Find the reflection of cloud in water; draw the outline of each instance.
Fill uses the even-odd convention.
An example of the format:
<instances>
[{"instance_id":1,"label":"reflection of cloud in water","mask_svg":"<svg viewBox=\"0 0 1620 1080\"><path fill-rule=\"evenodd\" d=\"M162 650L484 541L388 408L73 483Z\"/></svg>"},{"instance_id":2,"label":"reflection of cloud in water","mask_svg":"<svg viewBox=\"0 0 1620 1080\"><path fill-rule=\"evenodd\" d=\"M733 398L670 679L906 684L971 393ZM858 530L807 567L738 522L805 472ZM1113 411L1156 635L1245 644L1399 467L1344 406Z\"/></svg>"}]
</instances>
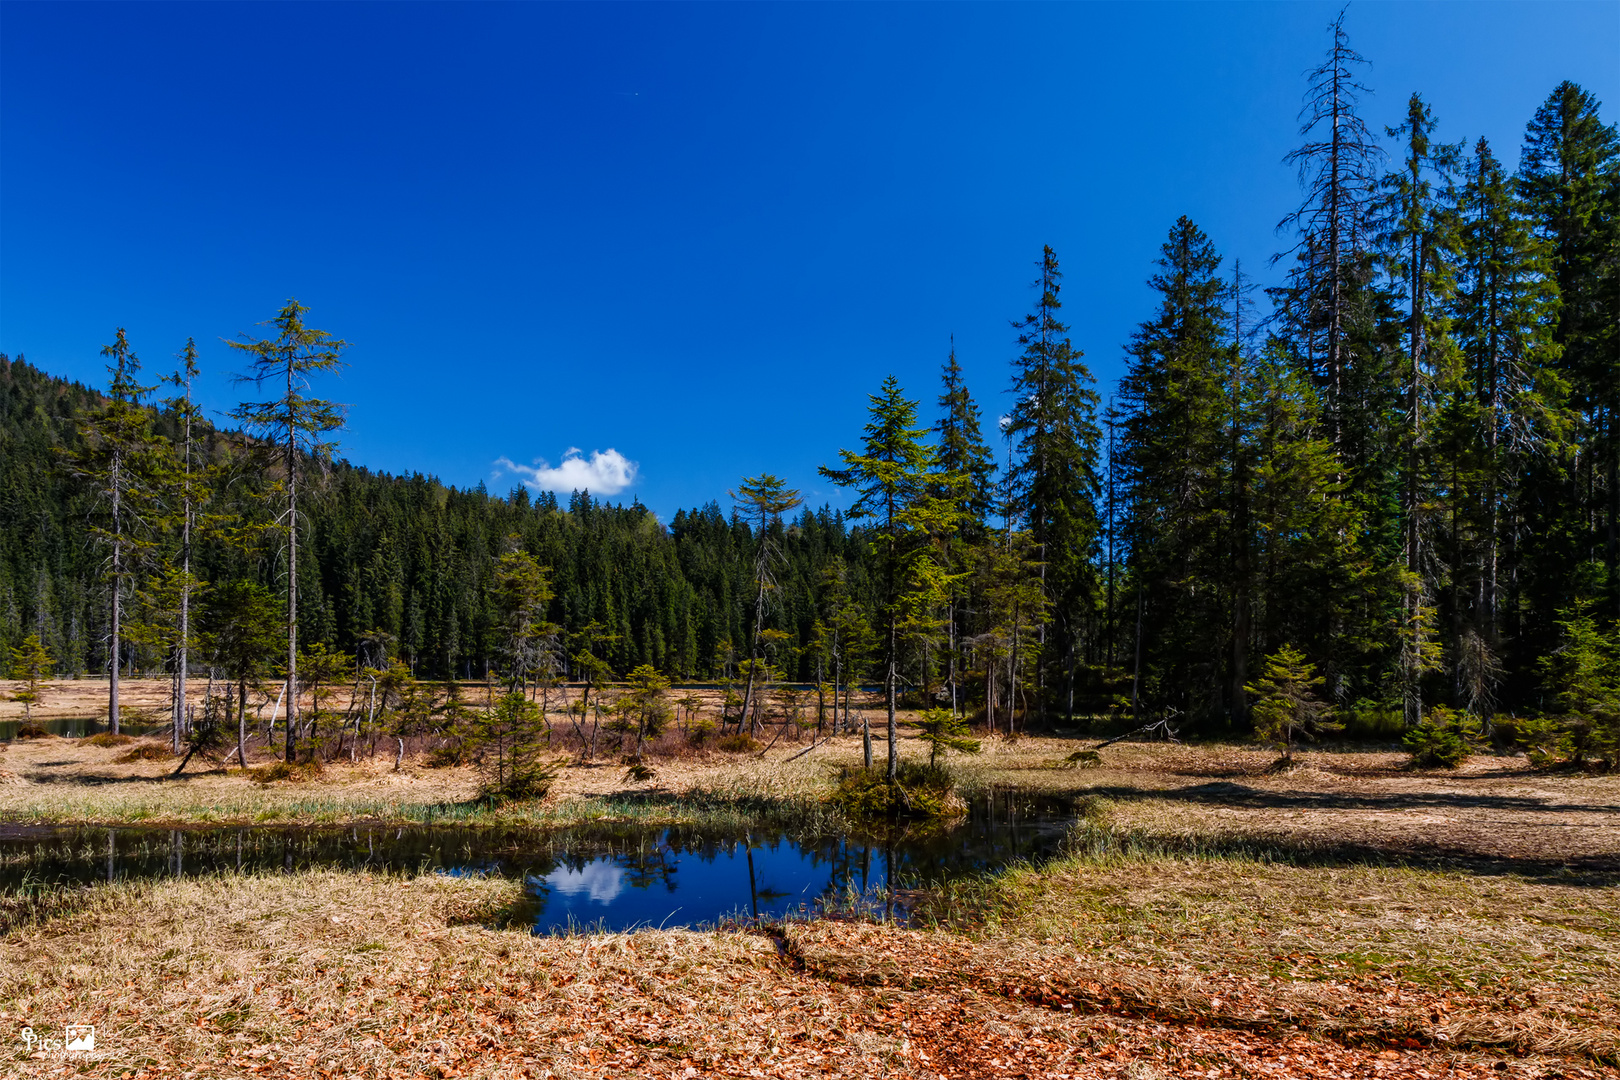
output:
<instances>
[{"instance_id":1,"label":"reflection of cloud in water","mask_svg":"<svg viewBox=\"0 0 1620 1080\"><path fill-rule=\"evenodd\" d=\"M585 866L583 870L561 868L546 876L544 880L551 888L568 895L586 893L592 902L607 904L614 900L624 887L624 872L622 868L604 860L596 860Z\"/></svg>"}]
</instances>

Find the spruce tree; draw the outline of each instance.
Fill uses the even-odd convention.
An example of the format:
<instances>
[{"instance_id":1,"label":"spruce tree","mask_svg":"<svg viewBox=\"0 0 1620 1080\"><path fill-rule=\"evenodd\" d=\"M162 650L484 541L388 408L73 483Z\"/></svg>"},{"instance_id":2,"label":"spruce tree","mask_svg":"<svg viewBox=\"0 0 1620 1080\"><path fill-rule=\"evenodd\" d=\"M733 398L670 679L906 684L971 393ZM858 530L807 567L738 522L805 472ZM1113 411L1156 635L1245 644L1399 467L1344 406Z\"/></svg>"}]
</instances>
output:
<instances>
[{"instance_id":1,"label":"spruce tree","mask_svg":"<svg viewBox=\"0 0 1620 1080\"><path fill-rule=\"evenodd\" d=\"M963 530L948 538L942 554L946 567L961 572L971 560L971 546L986 542L985 523L993 505L995 467L993 455L982 434L980 410L967 389L953 343L942 373L941 417L936 423L939 475L960 478L954 489L937 491L936 496L949 500L963 524ZM946 608L947 683L953 716L959 712L959 674L971 600L959 587L952 590Z\"/></svg>"},{"instance_id":2,"label":"spruce tree","mask_svg":"<svg viewBox=\"0 0 1620 1080\"><path fill-rule=\"evenodd\" d=\"M335 372L343 366L341 356L348 343L303 322L308 309L290 298L274 319L265 324L274 327L274 337L250 338L226 343L247 357L250 369L237 382L251 382L261 389L268 383L275 388L276 397L239 404L230 415L273 446L279 454L282 473L274 488L281 504L277 521L285 536L287 665L286 672L287 726L285 756L288 762L295 760L298 704L298 649L299 491L309 463L329 461L336 444L328 436L343 425L343 407L329 400L307 396L313 376Z\"/></svg>"},{"instance_id":3,"label":"spruce tree","mask_svg":"<svg viewBox=\"0 0 1620 1080\"><path fill-rule=\"evenodd\" d=\"M1454 322L1466 373L1481 414L1478 423L1478 485L1470 497L1466 523L1477 540L1471 551L1469 620L1493 655L1503 649L1505 600L1504 583L1514 580L1513 567L1504 567L1504 551L1513 535L1522 533L1528 488L1554 484L1565 456L1559 448L1570 433L1564 402L1569 388L1556 369L1557 344L1552 340L1558 297L1550 259L1550 244L1537 233L1510 180L1485 139L1480 138L1464 170L1466 175L1459 205L1460 227L1459 285Z\"/></svg>"},{"instance_id":4,"label":"spruce tree","mask_svg":"<svg viewBox=\"0 0 1620 1080\"><path fill-rule=\"evenodd\" d=\"M1407 303L1403 417L1399 428L1403 572L1400 576L1401 609L1396 680L1401 689L1407 724L1413 726L1422 718L1422 676L1433 667L1432 619L1433 589L1424 549L1426 516L1438 488L1430 474L1430 426L1436 392L1453 366L1448 314L1455 287L1454 261L1457 243L1452 180L1461 147L1435 142L1433 114L1418 94L1412 94L1404 124L1386 129L1388 136L1403 140L1401 168L1384 179L1383 209L1388 225L1382 238L1391 275L1404 287Z\"/></svg>"},{"instance_id":5,"label":"spruce tree","mask_svg":"<svg viewBox=\"0 0 1620 1080\"><path fill-rule=\"evenodd\" d=\"M1174 702L1185 713L1212 714L1221 704L1228 620L1218 604L1230 571L1226 490L1231 438L1227 404L1226 284L1219 275L1221 259L1206 235L1185 216L1172 226L1149 284L1160 296L1158 312L1136 330L1127 349L1129 367L1119 386L1125 412L1119 459L1128 493L1131 570L1141 589L1145 623L1154 629L1145 642L1153 697Z\"/></svg>"},{"instance_id":6,"label":"spruce tree","mask_svg":"<svg viewBox=\"0 0 1620 1080\"><path fill-rule=\"evenodd\" d=\"M100 409L87 419L82 430L83 451L68 456L69 469L88 484L103 515L90 529L91 539L107 556L103 578L110 592L108 662L109 677L108 722L111 733L120 733L120 678L124 657L124 603L151 548L155 509L153 483L159 446L151 426L152 416L142 401L153 389L138 382L140 363L128 342L124 327L115 330L115 341L100 351L110 362L108 392Z\"/></svg>"},{"instance_id":7,"label":"spruce tree","mask_svg":"<svg viewBox=\"0 0 1620 1080\"><path fill-rule=\"evenodd\" d=\"M771 474L763 474L756 477L745 477L737 490L731 494L737 508L752 529L754 542L752 626L746 681L738 730L742 732L756 703L757 675L761 662L760 650L764 640L767 603L778 596L779 588L776 573L781 557L780 533L784 514L802 504L798 491L787 487L782 479Z\"/></svg>"},{"instance_id":8,"label":"spruce tree","mask_svg":"<svg viewBox=\"0 0 1620 1080\"><path fill-rule=\"evenodd\" d=\"M1535 114L1526 131L1518 181L1520 195L1540 234L1550 245L1551 271L1560 297L1552 339L1558 347L1557 369L1571 389L1571 404L1579 420L1577 452L1559 500L1568 517L1557 529L1569 535L1562 556L1572 574L1578 561L1600 560L1606 569L1609 615L1620 614L1620 576L1616 572L1620 547L1620 341L1620 260L1614 255L1620 244L1620 131L1600 121L1598 100L1578 85L1567 81L1560 83Z\"/></svg>"},{"instance_id":9,"label":"spruce tree","mask_svg":"<svg viewBox=\"0 0 1620 1080\"><path fill-rule=\"evenodd\" d=\"M1361 272L1373 238L1371 212L1381 151L1358 111L1361 95L1369 92L1356 73L1367 61L1350 47L1342 10L1329 28L1333 37L1325 60L1309 74L1299 131L1306 141L1284 159L1297 166L1305 197L1300 207L1283 219L1278 228L1297 229L1300 241L1280 258L1297 255L1296 293L1297 319L1320 344L1308 348L1322 390L1333 446L1342 453L1346 427L1346 369L1355 355L1351 342L1354 297L1364 282Z\"/></svg>"},{"instance_id":10,"label":"spruce tree","mask_svg":"<svg viewBox=\"0 0 1620 1080\"><path fill-rule=\"evenodd\" d=\"M1068 328L1060 319L1061 270L1055 253L1049 245L1043 249L1035 310L1014 324L1021 353L1014 361L1010 391L1013 401L1005 433L1017 457L1006 474L1010 504L1031 534L1049 616L1033 628L1041 657L1036 671L1037 707L1043 718L1054 682L1047 670L1056 666L1064 682L1065 713L1072 718L1075 672L1095 598L1093 555L1100 531L1096 507L1101 436L1096 413L1099 400L1091 373L1067 336Z\"/></svg>"},{"instance_id":11,"label":"spruce tree","mask_svg":"<svg viewBox=\"0 0 1620 1080\"><path fill-rule=\"evenodd\" d=\"M871 547L881 572L877 609L884 627L883 656L888 722L888 780L894 781L898 772L898 745L895 716L898 673L903 630L922 621L926 607L941 579L929 558L930 535L948 514L930 503L928 488L935 468L935 452L924 440L926 429L917 425L917 403L907 398L893 375L886 377L877 394L870 396L870 420L865 428L862 451L839 450L842 468L820 467L820 473L837 485L853 489L858 495L846 515L853 520L871 520Z\"/></svg>"}]
</instances>

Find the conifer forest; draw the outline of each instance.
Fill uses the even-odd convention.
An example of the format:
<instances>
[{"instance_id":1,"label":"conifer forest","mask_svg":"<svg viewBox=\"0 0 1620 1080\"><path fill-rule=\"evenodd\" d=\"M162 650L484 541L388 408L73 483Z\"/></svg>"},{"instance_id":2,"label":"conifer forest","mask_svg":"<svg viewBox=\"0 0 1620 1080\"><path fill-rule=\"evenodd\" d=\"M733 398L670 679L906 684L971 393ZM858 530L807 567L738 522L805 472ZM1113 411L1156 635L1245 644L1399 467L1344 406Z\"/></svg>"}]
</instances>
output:
<instances>
[{"instance_id":1,"label":"conifer forest","mask_svg":"<svg viewBox=\"0 0 1620 1080\"><path fill-rule=\"evenodd\" d=\"M1613 761L1620 738L1620 137L1594 96L1565 81L1526 120L1522 147L1497 147L1445 127L1443 104L1412 94L1400 126L1374 131L1359 115L1363 63L1340 24L1305 88L1296 150L1299 203L1276 207L1278 252L1269 266L1238 265L1191 219L1168 221L1161 249L1140 253L1157 299L1127 342L1075 341L1066 326L1063 263L1085 252L1032 251L1034 285L1007 335L1008 369L1000 384L968 386L954 353L943 353L936 385L904 385L873 370L868 425L827 446L823 475L849 496L845 509L809 506L777 475L739 477L735 488L662 521L638 502L617 506L592 495L466 490L345 462L340 428L378 422L331 405L323 379L342 363L340 331L294 301L233 342L244 403L228 416L205 416L190 399L194 349L167 370L182 342L139 342L108 326L105 386L70 384L15 357L0 360L0 655L39 646L57 673L216 677L275 688L290 667L342 682L364 668L426 680L615 683L646 669L669 681L723 683L738 730L774 685L806 684L823 711L848 686L884 687L916 707L941 706L994 730L1120 730L1163 719L1186 732L1244 734L1266 671L1291 664L1320 680L1320 696L1350 735L1390 738L1426 725ZM1129 363L1117 386L1098 385L1085 357L1123 348Z\"/></svg>"}]
</instances>

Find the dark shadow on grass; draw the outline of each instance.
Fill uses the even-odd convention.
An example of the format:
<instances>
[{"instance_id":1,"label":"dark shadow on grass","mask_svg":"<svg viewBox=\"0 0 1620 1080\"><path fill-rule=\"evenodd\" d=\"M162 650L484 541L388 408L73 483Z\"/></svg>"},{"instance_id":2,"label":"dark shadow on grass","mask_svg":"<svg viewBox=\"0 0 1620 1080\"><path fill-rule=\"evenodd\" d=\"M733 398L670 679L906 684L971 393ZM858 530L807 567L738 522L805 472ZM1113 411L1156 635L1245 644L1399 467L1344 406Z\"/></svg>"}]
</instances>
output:
<instances>
[{"instance_id":1,"label":"dark shadow on grass","mask_svg":"<svg viewBox=\"0 0 1620 1080\"><path fill-rule=\"evenodd\" d=\"M38 774L28 774L24 777L33 783L58 787L72 787L95 788L122 784L151 785L182 783L213 775L218 776L222 770L217 766L199 771L183 773L176 777L171 771L151 776L135 775L108 776L92 774L64 775Z\"/></svg>"},{"instance_id":2,"label":"dark shadow on grass","mask_svg":"<svg viewBox=\"0 0 1620 1080\"><path fill-rule=\"evenodd\" d=\"M1620 815L1620 806L1595 803L1559 803L1523 796L1434 792L1369 793L1352 791L1314 791L1262 789L1224 780L1178 788L1155 789L1120 786L1089 788L1087 792L1119 801L1160 799L1257 809L1365 810L1401 810L1417 808L1479 809L1506 812L1566 813L1604 813Z\"/></svg>"},{"instance_id":3,"label":"dark shadow on grass","mask_svg":"<svg viewBox=\"0 0 1620 1080\"><path fill-rule=\"evenodd\" d=\"M1484 875L1511 875L1549 884L1608 887L1620 884L1620 854L1604 853L1559 857L1490 855L1465 846L1414 833L1401 841L1367 841L1278 836L1258 831L1245 833L1238 822L1231 829L1189 836L1162 835L1123 826L1080 826L1073 841L1080 852L1257 859L1294 865L1319 866L1371 865L1412 867ZM1208 784L1184 789L1158 790L1117 787L1092 788L1090 793L1118 802L1169 800L1248 809L1401 809L1413 806L1470 805L1438 798L1306 796L1255 790L1232 784ZM1475 800L1473 806L1503 810L1546 810L1550 807L1529 800L1509 800L1506 806L1490 800ZM1567 812L1606 810L1599 806L1552 807ZM1550 823L1512 822L1518 828Z\"/></svg>"}]
</instances>

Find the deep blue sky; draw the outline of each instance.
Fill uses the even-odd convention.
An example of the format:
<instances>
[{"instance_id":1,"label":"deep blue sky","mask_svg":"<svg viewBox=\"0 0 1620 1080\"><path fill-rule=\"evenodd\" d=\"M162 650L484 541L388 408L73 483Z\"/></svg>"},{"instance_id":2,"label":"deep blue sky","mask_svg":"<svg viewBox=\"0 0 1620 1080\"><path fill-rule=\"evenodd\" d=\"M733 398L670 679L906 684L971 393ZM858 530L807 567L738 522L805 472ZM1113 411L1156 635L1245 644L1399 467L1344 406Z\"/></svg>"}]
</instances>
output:
<instances>
[{"instance_id":1,"label":"deep blue sky","mask_svg":"<svg viewBox=\"0 0 1620 1080\"><path fill-rule=\"evenodd\" d=\"M1337 4L804 5L52 4L0 2L0 350L79 380L103 381L99 349L122 324L149 370L167 370L188 334L200 342L205 405L222 412L242 396L226 377L240 363L219 341L254 328L291 295L312 308L310 321L351 341L348 371L318 388L352 406L343 453L368 467L508 490L516 479L494 463L613 448L640 466L633 494L663 515L724 495L743 474L776 471L816 501L844 501L814 471L860 437L869 392L891 371L932 412L950 336L990 422L1002 410L1014 318L1028 309L1040 246L1053 244L1065 269L1065 313L1106 394L1129 332L1153 304L1144 282L1169 225L1184 212L1266 281L1276 222L1299 201L1294 173L1280 161L1294 143L1304 72L1320 59ZM1620 117L1620 3L1355 3L1346 19L1353 45L1372 62L1364 114L1375 127L1399 121L1409 92L1422 91L1449 139L1484 137L1515 163L1525 123L1559 79L1580 81Z\"/></svg>"}]
</instances>

